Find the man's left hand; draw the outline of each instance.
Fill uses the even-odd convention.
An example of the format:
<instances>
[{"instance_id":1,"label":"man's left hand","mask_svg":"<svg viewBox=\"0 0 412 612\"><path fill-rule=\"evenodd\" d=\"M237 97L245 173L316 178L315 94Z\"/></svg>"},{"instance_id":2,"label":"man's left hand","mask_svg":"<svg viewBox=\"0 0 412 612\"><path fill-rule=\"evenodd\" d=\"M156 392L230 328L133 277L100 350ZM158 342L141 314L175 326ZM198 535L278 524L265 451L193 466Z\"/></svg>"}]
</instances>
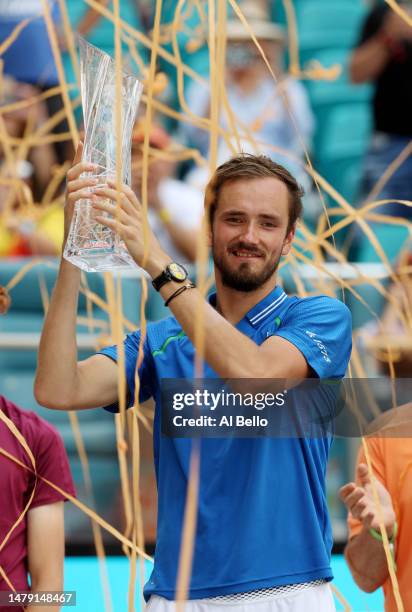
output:
<instances>
[{"instance_id":1,"label":"man's left hand","mask_svg":"<svg viewBox=\"0 0 412 612\"><path fill-rule=\"evenodd\" d=\"M138 265L149 271L151 259L160 257L163 253L158 241L144 217L141 204L132 189L125 184L121 184L119 192L117 191L115 182L109 180L107 186L96 188L92 197L93 207L96 211L108 212L112 217L107 217L97 213L95 220L114 231L123 239L130 254ZM146 228L147 240L146 253L144 247L144 232ZM143 262L145 253L147 256Z\"/></svg>"}]
</instances>

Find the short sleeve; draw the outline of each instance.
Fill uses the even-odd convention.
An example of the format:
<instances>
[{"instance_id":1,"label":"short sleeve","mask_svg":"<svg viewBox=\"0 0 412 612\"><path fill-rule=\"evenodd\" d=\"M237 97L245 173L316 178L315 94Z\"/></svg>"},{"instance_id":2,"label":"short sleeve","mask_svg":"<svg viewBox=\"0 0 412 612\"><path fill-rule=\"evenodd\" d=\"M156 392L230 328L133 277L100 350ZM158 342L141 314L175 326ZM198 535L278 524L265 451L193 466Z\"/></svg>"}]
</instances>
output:
<instances>
[{"instance_id":1,"label":"short sleeve","mask_svg":"<svg viewBox=\"0 0 412 612\"><path fill-rule=\"evenodd\" d=\"M374 475L385 485L383 460L381 450L379 444L379 438L374 439L372 438L365 438L371 461ZM348 528L348 540L359 534L362 530L363 525L359 520L354 518L349 511L347 520ZM366 463L365 453L364 452L362 444L359 449L356 463L355 474L357 473L357 469L360 463Z\"/></svg>"},{"instance_id":2,"label":"short sleeve","mask_svg":"<svg viewBox=\"0 0 412 612\"><path fill-rule=\"evenodd\" d=\"M57 486L63 491L75 496L75 489L67 455L61 436L51 425L39 419L36 428L34 446L35 450L34 454L36 462L36 467L38 475L49 481ZM30 508L46 505L60 501L67 500L66 496L55 489L41 478L38 478L35 493Z\"/></svg>"},{"instance_id":3,"label":"short sleeve","mask_svg":"<svg viewBox=\"0 0 412 612\"><path fill-rule=\"evenodd\" d=\"M135 386L135 376L141 336L140 330L127 334L124 341L125 357L125 368L126 380L128 388L128 407L134 406ZM143 346L143 358L139 368L139 379L140 383L139 394L139 403L143 402L150 398L153 394L155 375L154 365L149 346L148 341L146 336ZM114 345L103 349L97 353L107 356L117 363L117 346ZM119 408L117 403L105 407L105 409L111 412L118 412Z\"/></svg>"},{"instance_id":4,"label":"short sleeve","mask_svg":"<svg viewBox=\"0 0 412 612\"><path fill-rule=\"evenodd\" d=\"M352 344L352 328L350 311L342 302L327 296L318 296L299 300L288 309L284 320L274 334L282 337L290 342L300 350L309 365L319 378L339 378L345 375L351 352Z\"/></svg>"},{"instance_id":5,"label":"short sleeve","mask_svg":"<svg viewBox=\"0 0 412 612\"><path fill-rule=\"evenodd\" d=\"M376 35L384 23L385 17L387 13L390 8L386 5L379 5L372 10L367 17L363 25L360 36L358 41L357 46L361 45L371 38Z\"/></svg>"}]
</instances>

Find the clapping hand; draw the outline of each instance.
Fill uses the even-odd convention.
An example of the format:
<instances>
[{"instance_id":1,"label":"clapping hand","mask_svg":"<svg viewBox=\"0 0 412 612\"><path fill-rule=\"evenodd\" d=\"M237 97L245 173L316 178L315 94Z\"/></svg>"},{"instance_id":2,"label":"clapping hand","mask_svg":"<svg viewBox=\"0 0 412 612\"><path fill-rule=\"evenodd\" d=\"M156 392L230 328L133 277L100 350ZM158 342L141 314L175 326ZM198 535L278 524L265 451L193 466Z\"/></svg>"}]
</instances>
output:
<instances>
[{"instance_id":1,"label":"clapping hand","mask_svg":"<svg viewBox=\"0 0 412 612\"><path fill-rule=\"evenodd\" d=\"M379 517L377 505L373 494L371 479L366 464L360 463L357 469L357 477L358 485L352 482L347 484L340 489L339 494L341 499L354 518L362 522L367 529L372 528L376 530L380 529ZM375 477L374 482L380 503L383 521L388 533L388 537L391 538L393 534L393 529L395 522L395 515L390 494L381 482Z\"/></svg>"}]
</instances>

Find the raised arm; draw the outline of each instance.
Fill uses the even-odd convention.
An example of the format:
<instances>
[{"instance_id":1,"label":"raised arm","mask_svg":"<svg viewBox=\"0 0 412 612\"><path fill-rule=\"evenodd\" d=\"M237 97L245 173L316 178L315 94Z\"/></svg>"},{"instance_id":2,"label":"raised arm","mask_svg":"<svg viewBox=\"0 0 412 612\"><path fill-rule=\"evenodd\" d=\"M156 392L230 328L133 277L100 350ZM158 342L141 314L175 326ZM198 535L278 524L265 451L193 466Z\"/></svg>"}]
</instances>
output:
<instances>
[{"instance_id":1,"label":"raised arm","mask_svg":"<svg viewBox=\"0 0 412 612\"><path fill-rule=\"evenodd\" d=\"M403 39L412 39L412 28L392 10L389 10L382 25L377 32L362 44L356 48L351 57L349 67L350 77L353 82L358 84L376 80L386 67L392 56L396 54L399 49L399 45Z\"/></svg>"},{"instance_id":2,"label":"raised arm","mask_svg":"<svg viewBox=\"0 0 412 612\"><path fill-rule=\"evenodd\" d=\"M193 344L196 340L196 314L203 308L202 319L205 342L205 360L221 378L241 378L258 379L262 378L299 379L308 377L311 373L310 365L301 351L291 339L276 335L272 336L259 345L236 328L206 301L196 288L182 293L170 303L170 309ZM96 189L94 204L95 210L109 212L113 218L106 217L100 214L95 219L119 233L137 264L143 266L152 278L158 276L172 260L161 248L153 233L149 232L149 254L146 262L143 261L144 253L141 206L131 188L123 184L119 197L120 207L117 221L115 217L115 206L106 200L116 200L117 194L113 183L109 182L109 187ZM181 285L170 280L159 291L166 301Z\"/></svg>"},{"instance_id":3,"label":"raised arm","mask_svg":"<svg viewBox=\"0 0 412 612\"><path fill-rule=\"evenodd\" d=\"M34 392L37 401L42 405L50 408L70 410L96 407L114 402L117 397L117 365L105 356L97 355L81 362L77 362L76 321L80 279L80 270L62 258L58 276L44 324L40 342ZM67 189L65 213L65 242L68 235L75 202L88 194L87 188L97 183L92 179L79 178L82 173L93 169L92 165L81 162L82 144L77 149L73 167L69 171L67 177Z\"/></svg>"},{"instance_id":4,"label":"raised arm","mask_svg":"<svg viewBox=\"0 0 412 612\"><path fill-rule=\"evenodd\" d=\"M351 81L356 84L361 84L375 80L385 68L390 58L390 51L381 35L376 35L363 44L354 51L350 59L349 70Z\"/></svg>"}]
</instances>

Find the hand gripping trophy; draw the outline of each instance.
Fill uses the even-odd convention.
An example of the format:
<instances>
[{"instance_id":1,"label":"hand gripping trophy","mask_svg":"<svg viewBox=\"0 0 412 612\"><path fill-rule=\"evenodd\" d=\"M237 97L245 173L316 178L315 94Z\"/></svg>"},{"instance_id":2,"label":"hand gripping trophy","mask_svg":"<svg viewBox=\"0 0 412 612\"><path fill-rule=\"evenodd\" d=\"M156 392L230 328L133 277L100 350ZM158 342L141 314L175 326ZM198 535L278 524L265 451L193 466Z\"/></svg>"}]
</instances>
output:
<instances>
[{"instance_id":1,"label":"hand gripping trophy","mask_svg":"<svg viewBox=\"0 0 412 612\"><path fill-rule=\"evenodd\" d=\"M97 172L85 175L100 179L102 184L116 176L116 103L116 76L114 60L108 55L79 37L80 57L81 92L85 134L84 138L83 161L98 165ZM87 199L77 201L64 252L64 258L87 272L102 271L112 271L136 266L119 235L96 221L91 201ZM133 127L143 87L137 78L123 72L121 84L121 181L129 185L131 181L131 141Z\"/></svg>"}]
</instances>

